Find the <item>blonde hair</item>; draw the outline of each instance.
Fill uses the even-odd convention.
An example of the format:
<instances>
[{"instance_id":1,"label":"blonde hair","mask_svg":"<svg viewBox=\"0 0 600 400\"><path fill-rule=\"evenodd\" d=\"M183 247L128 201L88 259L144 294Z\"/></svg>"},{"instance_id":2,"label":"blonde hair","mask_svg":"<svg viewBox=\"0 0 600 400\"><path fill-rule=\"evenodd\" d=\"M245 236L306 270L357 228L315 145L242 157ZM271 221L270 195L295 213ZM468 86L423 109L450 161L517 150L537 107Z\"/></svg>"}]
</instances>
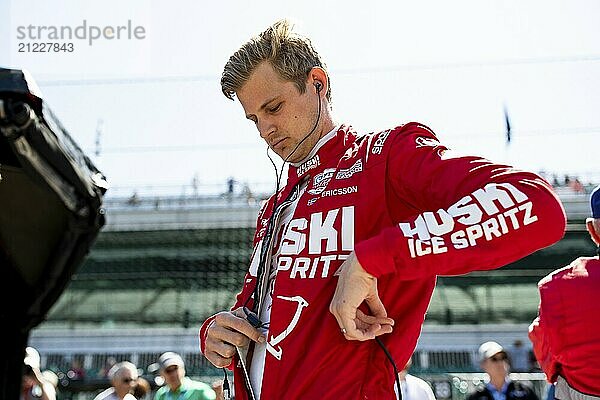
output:
<instances>
[{"instance_id":1,"label":"blonde hair","mask_svg":"<svg viewBox=\"0 0 600 400\"><path fill-rule=\"evenodd\" d=\"M308 75L313 67L319 67L326 71L325 65L309 39L293 32L293 26L290 21L283 19L273 24L257 36L252 38L230 57L224 68L221 79L221 86L223 94L232 101L236 93L247 81L254 70L259 64L265 61L269 62L282 79L295 83L300 93L304 93L306 89L305 85ZM331 98L330 84L328 87L326 96L329 102Z\"/></svg>"}]
</instances>

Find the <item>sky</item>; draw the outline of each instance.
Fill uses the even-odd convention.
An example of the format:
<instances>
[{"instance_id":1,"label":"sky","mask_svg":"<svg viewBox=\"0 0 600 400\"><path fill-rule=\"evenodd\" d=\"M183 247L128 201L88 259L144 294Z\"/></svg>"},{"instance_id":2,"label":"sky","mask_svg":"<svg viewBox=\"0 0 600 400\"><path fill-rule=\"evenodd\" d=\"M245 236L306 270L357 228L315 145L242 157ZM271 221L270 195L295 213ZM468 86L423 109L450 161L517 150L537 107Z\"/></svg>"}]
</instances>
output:
<instances>
[{"instance_id":1,"label":"sky","mask_svg":"<svg viewBox=\"0 0 600 400\"><path fill-rule=\"evenodd\" d=\"M225 62L243 43L279 18L291 18L299 33L309 36L327 65L331 80L334 120L352 125L360 132L379 131L416 120L430 127L444 144L462 153L478 155L538 172L577 175L585 182L600 183L598 148L600 141L600 4L597 0L491 1L470 0L440 1L324 1L320 2L240 1L203 2L188 0L160 1L0 0L0 66L28 70L40 87L44 99L75 140L107 178L111 187L107 195L124 195L134 191L178 194L187 191L194 178L206 192L224 190L228 176L259 189L274 187L275 173L255 126L245 118L240 104L226 99L220 91L219 79ZM73 51L36 53L23 50L43 41L73 46ZM48 38L51 27L66 32L80 27L79 37ZM512 131L512 142L506 143L504 109L509 115ZM97 32L105 32L109 38L89 39Z\"/></svg>"}]
</instances>

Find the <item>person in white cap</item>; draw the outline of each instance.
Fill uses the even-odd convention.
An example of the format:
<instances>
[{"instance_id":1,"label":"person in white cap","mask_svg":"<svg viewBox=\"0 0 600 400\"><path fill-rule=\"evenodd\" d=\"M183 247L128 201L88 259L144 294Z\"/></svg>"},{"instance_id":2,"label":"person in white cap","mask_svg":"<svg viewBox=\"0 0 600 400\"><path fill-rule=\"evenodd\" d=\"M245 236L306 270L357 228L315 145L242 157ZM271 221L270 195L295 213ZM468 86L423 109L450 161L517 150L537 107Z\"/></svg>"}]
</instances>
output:
<instances>
[{"instance_id":1,"label":"person in white cap","mask_svg":"<svg viewBox=\"0 0 600 400\"><path fill-rule=\"evenodd\" d=\"M136 400L132 393L137 383L138 375L137 367L132 363L128 361L117 362L109 371L108 374L112 386L97 395L93 400Z\"/></svg>"},{"instance_id":2,"label":"person in white cap","mask_svg":"<svg viewBox=\"0 0 600 400\"><path fill-rule=\"evenodd\" d=\"M598 254L594 257L579 257L565 267L557 269L538 282L540 296L539 315L529 327L529 337L532 342L535 355L546 376L548 382L555 385L555 398L563 400L577 400L600 399L600 366L596 359L600 351L600 331L596 320L600 314L600 185L591 193L590 202L592 217L586 219L586 226L592 240L598 247Z\"/></svg>"},{"instance_id":3,"label":"person in white cap","mask_svg":"<svg viewBox=\"0 0 600 400\"><path fill-rule=\"evenodd\" d=\"M479 387L472 393L468 396L467 400L540 400L532 388L522 382L511 380L509 376L509 361L507 353L499 343L492 341L482 343L478 351L480 364L481 368L489 375L489 382Z\"/></svg>"},{"instance_id":4,"label":"person in white cap","mask_svg":"<svg viewBox=\"0 0 600 400\"><path fill-rule=\"evenodd\" d=\"M185 366L182 357L178 354L170 351L162 354L159 358L158 362L160 370L160 374L165 381L165 385L157 390L154 400L216 400L216 394L209 384L201 382L195 381L186 376Z\"/></svg>"},{"instance_id":5,"label":"person in white cap","mask_svg":"<svg viewBox=\"0 0 600 400\"><path fill-rule=\"evenodd\" d=\"M20 400L56 400L56 390L54 385L48 380L44 376L40 370L40 356L38 351L32 347L27 347L24 362L24 372L22 380Z\"/></svg>"}]
</instances>

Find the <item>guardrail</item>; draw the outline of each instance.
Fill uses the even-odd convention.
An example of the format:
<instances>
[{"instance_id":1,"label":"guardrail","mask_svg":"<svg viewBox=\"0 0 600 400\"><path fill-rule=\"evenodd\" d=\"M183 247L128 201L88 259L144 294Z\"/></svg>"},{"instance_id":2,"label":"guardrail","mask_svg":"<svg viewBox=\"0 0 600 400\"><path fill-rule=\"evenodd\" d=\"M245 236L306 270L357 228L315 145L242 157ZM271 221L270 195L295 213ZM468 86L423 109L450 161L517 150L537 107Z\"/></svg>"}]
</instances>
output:
<instances>
[{"instance_id":1,"label":"guardrail","mask_svg":"<svg viewBox=\"0 0 600 400\"><path fill-rule=\"evenodd\" d=\"M486 373L468 373L454 372L430 374L419 374L410 372L424 380L430 385L437 400L465 400L470 393L474 392L479 385L484 385L489 379ZM57 400L92 400L99 392L111 386L108 379L93 379L71 380L61 375L57 390ZM530 386L536 393L540 399L546 398L548 387L544 373L510 373L510 378L514 381L520 381ZM139 375L147 380L151 387L151 393L147 394L146 398L151 399L159 387L160 379L156 380L154 375ZM195 376L194 379L208 384L222 379L221 374L213 375Z\"/></svg>"},{"instance_id":2,"label":"guardrail","mask_svg":"<svg viewBox=\"0 0 600 400\"><path fill-rule=\"evenodd\" d=\"M117 195L107 196L104 202L107 221L104 231L117 231L224 228L254 227L259 209L265 200L269 197L272 192L263 188L264 190L253 192L249 190L228 192L212 193L208 191L199 191L200 194L184 190L181 195L171 195L149 192L139 192L135 191L129 196ZM569 224L569 230L582 229L585 219L590 214L589 205L589 193L585 192L576 193L569 188L558 188L557 192L566 210Z\"/></svg>"}]
</instances>

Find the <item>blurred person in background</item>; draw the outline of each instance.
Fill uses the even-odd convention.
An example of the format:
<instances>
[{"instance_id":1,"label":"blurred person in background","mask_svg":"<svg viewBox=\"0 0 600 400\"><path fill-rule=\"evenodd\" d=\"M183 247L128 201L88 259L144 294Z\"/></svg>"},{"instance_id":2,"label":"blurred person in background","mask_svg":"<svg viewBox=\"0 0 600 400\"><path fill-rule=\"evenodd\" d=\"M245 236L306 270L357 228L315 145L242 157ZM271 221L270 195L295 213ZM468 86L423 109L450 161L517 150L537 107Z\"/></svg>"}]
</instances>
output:
<instances>
[{"instance_id":1,"label":"blurred person in background","mask_svg":"<svg viewBox=\"0 0 600 400\"><path fill-rule=\"evenodd\" d=\"M477 390L469 395L467 400L539 400L539 398L531 387L522 382L511 380L509 376L510 365L507 353L499 343L493 341L489 341L482 344L478 350L480 366L489 375L489 382L477 388Z\"/></svg>"},{"instance_id":2,"label":"blurred person in background","mask_svg":"<svg viewBox=\"0 0 600 400\"><path fill-rule=\"evenodd\" d=\"M519 339L514 341L512 346L509 350L509 357L511 366L511 370L515 372L527 372L531 369L529 357L529 351L524 345L523 341Z\"/></svg>"},{"instance_id":3,"label":"blurred person in background","mask_svg":"<svg viewBox=\"0 0 600 400\"><path fill-rule=\"evenodd\" d=\"M426 381L422 379L410 374L409 371L412 365L412 357L399 374L401 384L402 396L402 400L436 400L432 389Z\"/></svg>"},{"instance_id":4,"label":"blurred person in background","mask_svg":"<svg viewBox=\"0 0 600 400\"><path fill-rule=\"evenodd\" d=\"M42 373L43 377L49 382L58 390L59 382L59 378L57 374L51 370L43 370Z\"/></svg>"},{"instance_id":5,"label":"blurred person in background","mask_svg":"<svg viewBox=\"0 0 600 400\"><path fill-rule=\"evenodd\" d=\"M112 386L103 391L96 396L93 400L137 400L132 394L137 383L138 375L137 367L132 363L128 361L117 362L109 371L108 376Z\"/></svg>"},{"instance_id":6,"label":"blurred person in background","mask_svg":"<svg viewBox=\"0 0 600 400\"><path fill-rule=\"evenodd\" d=\"M138 377L133 393L134 397L138 400L146 400L150 399L152 389L150 383L146 379L142 377Z\"/></svg>"},{"instance_id":7,"label":"blurred person in background","mask_svg":"<svg viewBox=\"0 0 600 400\"><path fill-rule=\"evenodd\" d=\"M85 374L86 376L85 370L82 365L80 360L75 358L73 358L71 362L71 364L68 371L67 372L67 377L71 380L81 380L85 379Z\"/></svg>"},{"instance_id":8,"label":"blurred person in background","mask_svg":"<svg viewBox=\"0 0 600 400\"><path fill-rule=\"evenodd\" d=\"M41 360L39 352L34 347L27 347L26 350L24 361L20 400L56 400L56 387L54 383L41 373L40 366Z\"/></svg>"},{"instance_id":9,"label":"blurred person in background","mask_svg":"<svg viewBox=\"0 0 600 400\"><path fill-rule=\"evenodd\" d=\"M186 376L185 365L181 356L174 352L164 352L160 357L158 361L160 374L166 384L158 389L153 400L170 400L174 399L181 400L214 400L217 398L214 390L206 383L195 381Z\"/></svg>"},{"instance_id":10,"label":"blurred person in background","mask_svg":"<svg viewBox=\"0 0 600 400\"><path fill-rule=\"evenodd\" d=\"M398 373L413 354L438 275L460 275L471 271L497 269L558 241L564 236L565 211L549 184L537 174L498 164L474 155L460 155L447 148L430 128L418 122L403 123L375 133L359 133L349 124L337 122L331 107L332 84L324 63L309 39L294 32L292 23L282 19L245 43L227 60L221 78L221 90L228 99L238 98L244 114L270 149L284 161L277 175L287 166L287 177L259 213L253 242L254 250L237 301L229 311L218 312L205 321L199 333L201 351L215 367L233 367L236 399L395 399L394 385L398 389Z\"/></svg>"},{"instance_id":11,"label":"blurred person in background","mask_svg":"<svg viewBox=\"0 0 600 400\"><path fill-rule=\"evenodd\" d=\"M108 378L108 374L111 369L117 362L116 358L112 356L109 356L106 360L106 361L104 365L98 372L98 377L104 378Z\"/></svg>"},{"instance_id":12,"label":"blurred person in background","mask_svg":"<svg viewBox=\"0 0 600 400\"><path fill-rule=\"evenodd\" d=\"M549 382L555 384L554 395L556 399L567 400L600 399L600 365L596 359L600 353L600 330L596 323L600 315L600 185L591 193L590 202L592 217L586 219L586 227L593 241L598 247L598 255L594 257L579 257L569 265L554 271L538 282L540 297L539 314L529 327L529 337L532 342L536 357Z\"/></svg>"},{"instance_id":13,"label":"blurred person in background","mask_svg":"<svg viewBox=\"0 0 600 400\"><path fill-rule=\"evenodd\" d=\"M223 381L219 380L215 381L214 380L211 384L212 389L215 391L216 395L216 400L225 400L225 394L223 385Z\"/></svg>"}]
</instances>

